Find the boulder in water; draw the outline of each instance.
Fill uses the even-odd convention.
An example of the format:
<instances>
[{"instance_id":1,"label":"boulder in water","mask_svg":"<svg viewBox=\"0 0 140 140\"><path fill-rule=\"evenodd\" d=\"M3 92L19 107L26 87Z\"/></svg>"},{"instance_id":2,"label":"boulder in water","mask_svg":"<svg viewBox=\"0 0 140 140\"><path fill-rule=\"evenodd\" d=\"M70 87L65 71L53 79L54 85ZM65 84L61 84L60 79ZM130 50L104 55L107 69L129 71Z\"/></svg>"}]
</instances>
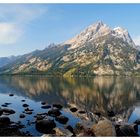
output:
<instances>
[{"instance_id":1,"label":"boulder in water","mask_svg":"<svg viewBox=\"0 0 140 140\"><path fill-rule=\"evenodd\" d=\"M57 118L56 116L56 121L57 121L62 124L66 124L67 123L69 119L67 117L63 116L58 116Z\"/></svg>"},{"instance_id":2,"label":"boulder in water","mask_svg":"<svg viewBox=\"0 0 140 140\"><path fill-rule=\"evenodd\" d=\"M54 117L56 117L62 114L61 113L59 110L59 109L52 109L48 111L48 115Z\"/></svg>"},{"instance_id":3,"label":"boulder in water","mask_svg":"<svg viewBox=\"0 0 140 140\"><path fill-rule=\"evenodd\" d=\"M37 131L39 131L41 133L48 134L52 132L53 128L57 127L56 126L55 122L52 120L48 120L50 119L46 120L43 120L37 121L35 126Z\"/></svg>"}]
</instances>

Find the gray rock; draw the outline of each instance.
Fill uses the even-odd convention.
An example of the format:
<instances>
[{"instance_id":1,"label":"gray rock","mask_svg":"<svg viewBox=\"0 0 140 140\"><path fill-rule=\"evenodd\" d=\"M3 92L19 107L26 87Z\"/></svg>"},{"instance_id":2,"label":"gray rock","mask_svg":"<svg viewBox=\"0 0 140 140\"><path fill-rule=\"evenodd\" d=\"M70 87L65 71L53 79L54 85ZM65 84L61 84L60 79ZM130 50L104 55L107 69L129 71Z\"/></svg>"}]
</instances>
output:
<instances>
[{"instance_id":1,"label":"gray rock","mask_svg":"<svg viewBox=\"0 0 140 140\"><path fill-rule=\"evenodd\" d=\"M53 107L55 107L59 109L62 109L64 107L62 105L58 104L53 104Z\"/></svg>"},{"instance_id":2,"label":"gray rock","mask_svg":"<svg viewBox=\"0 0 140 140\"><path fill-rule=\"evenodd\" d=\"M52 109L48 111L48 115L54 117L56 117L62 114L61 113L59 110L59 109Z\"/></svg>"},{"instance_id":3,"label":"gray rock","mask_svg":"<svg viewBox=\"0 0 140 140\"><path fill-rule=\"evenodd\" d=\"M20 114L19 118L20 117L21 118L25 118L25 115L24 114Z\"/></svg>"},{"instance_id":4,"label":"gray rock","mask_svg":"<svg viewBox=\"0 0 140 140\"><path fill-rule=\"evenodd\" d=\"M11 122L9 117L0 117L0 124L1 126L5 125L9 125Z\"/></svg>"},{"instance_id":5,"label":"gray rock","mask_svg":"<svg viewBox=\"0 0 140 140\"><path fill-rule=\"evenodd\" d=\"M56 121L57 121L62 124L66 124L67 123L69 119L67 117L63 116L58 116L57 118L56 116Z\"/></svg>"},{"instance_id":6,"label":"gray rock","mask_svg":"<svg viewBox=\"0 0 140 140\"><path fill-rule=\"evenodd\" d=\"M7 115L15 114L16 112L12 109L6 108L4 108L2 109L4 114Z\"/></svg>"},{"instance_id":7,"label":"gray rock","mask_svg":"<svg viewBox=\"0 0 140 140\"><path fill-rule=\"evenodd\" d=\"M35 126L37 131L39 131L41 133L47 134L51 133L51 132L53 129L54 127L55 129L56 125L54 121L52 120L48 120L50 119L46 120L48 119L44 120L41 120L36 122Z\"/></svg>"},{"instance_id":8,"label":"gray rock","mask_svg":"<svg viewBox=\"0 0 140 140\"><path fill-rule=\"evenodd\" d=\"M26 104L21 105L24 107L28 107L30 105Z\"/></svg>"}]
</instances>

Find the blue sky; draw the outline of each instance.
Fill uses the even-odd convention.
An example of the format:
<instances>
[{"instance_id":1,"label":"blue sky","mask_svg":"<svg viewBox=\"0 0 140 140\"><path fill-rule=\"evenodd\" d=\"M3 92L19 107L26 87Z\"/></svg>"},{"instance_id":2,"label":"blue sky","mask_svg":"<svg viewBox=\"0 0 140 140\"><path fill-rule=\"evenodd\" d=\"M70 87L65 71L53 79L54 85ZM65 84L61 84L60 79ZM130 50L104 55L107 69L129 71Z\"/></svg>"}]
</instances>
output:
<instances>
[{"instance_id":1,"label":"blue sky","mask_svg":"<svg viewBox=\"0 0 140 140\"><path fill-rule=\"evenodd\" d=\"M113 28L119 26L127 29L134 40L138 44L140 44L140 4L82 4L0 4L0 57L5 56L15 55L27 53L37 49L41 49L45 48L48 44L53 43L61 43L71 38L80 32L89 25L94 23L100 20L108 25Z\"/></svg>"}]
</instances>

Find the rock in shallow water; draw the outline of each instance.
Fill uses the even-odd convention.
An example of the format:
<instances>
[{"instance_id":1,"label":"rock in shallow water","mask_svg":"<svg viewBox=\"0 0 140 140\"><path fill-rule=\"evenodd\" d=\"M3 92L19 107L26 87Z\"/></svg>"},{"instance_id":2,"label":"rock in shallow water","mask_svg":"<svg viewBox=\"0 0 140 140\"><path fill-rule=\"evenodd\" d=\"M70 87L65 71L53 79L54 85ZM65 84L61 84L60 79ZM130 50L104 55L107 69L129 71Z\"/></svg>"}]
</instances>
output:
<instances>
[{"instance_id":1,"label":"rock in shallow water","mask_svg":"<svg viewBox=\"0 0 140 140\"><path fill-rule=\"evenodd\" d=\"M52 109L48 111L48 115L54 117L61 115L61 111L60 113L59 109Z\"/></svg>"},{"instance_id":2,"label":"rock in shallow water","mask_svg":"<svg viewBox=\"0 0 140 140\"><path fill-rule=\"evenodd\" d=\"M23 100L20 101L25 102L24 98Z\"/></svg>"},{"instance_id":3,"label":"rock in shallow water","mask_svg":"<svg viewBox=\"0 0 140 140\"><path fill-rule=\"evenodd\" d=\"M49 105L44 105L40 107L43 109L48 109L52 107Z\"/></svg>"},{"instance_id":4,"label":"rock in shallow water","mask_svg":"<svg viewBox=\"0 0 140 140\"><path fill-rule=\"evenodd\" d=\"M137 128L130 125L122 125L116 128L117 137L118 136L138 136L137 132L136 134ZM135 130L136 130L136 131L135 132Z\"/></svg>"},{"instance_id":5,"label":"rock in shallow water","mask_svg":"<svg viewBox=\"0 0 140 140\"><path fill-rule=\"evenodd\" d=\"M103 137L108 136L116 136L116 133L115 128L112 124L112 122L106 119L107 120L102 120L98 122L98 123L93 125L92 128L92 130L96 137L97 136L105 136Z\"/></svg>"},{"instance_id":6,"label":"rock in shallow water","mask_svg":"<svg viewBox=\"0 0 140 140\"><path fill-rule=\"evenodd\" d=\"M69 119L67 117L63 116L58 116L57 118L56 116L56 121L57 121L62 124L66 124L67 123Z\"/></svg>"},{"instance_id":7,"label":"rock in shallow water","mask_svg":"<svg viewBox=\"0 0 140 140\"><path fill-rule=\"evenodd\" d=\"M52 120L39 120L41 121L37 121L35 126L37 131L39 131L41 133L48 134L52 132L53 128L57 127L56 126L55 122Z\"/></svg>"},{"instance_id":8,"label":"rock in shallow water","mask_svg":"<svg viewBox=\"0 0 140 140\"><path fill-rule=\"evenodd\" d=\"M9 94L9 96L14 96L14 94Z\"/></svg>"},{"instance_id":9,"label":"rock in shallow water","mask_svg":"<svg viewBox=\"0 0 140 140\"><path fill-rule=\"evenodd\" d=\"M25 118L25 115L24 114L20 114L19 118L20 117L21 118Z\"/></svg>"},{"instance_id":10,"label":"rock in shallow water","mask_svg":"<svg viewBox=\"0 0 140 140\"><path fill-rule=\"evenodd\" d=\"M21 105L24 107L28 107L30 105L26 104Z\"/></svg>"},{"instance_id":11,"label":"rock in shallow water","mask_svg":"<svg viewBox=\"0 0 140 140\"><path fill-rule=\"evenodd\" d=\"M70 108L71 113L72 112L76 112L78 109L75 107L71 107L73 108Z\"/></svg>"},{"instance_id":12,"label":"rock in shallow water","mask_svg":"<svg viewBox=\"0 0 140 140\"><path fill-rule=\"evenodd\" d=\"M70 125L69 125L64 128L68 129L71 133L75 134L74 131L73 127Z\"/></svg>"},{"instance_id":13,"label":"rock in shallow water","mask_svg":"<svg viewBox=\"0 0 140 140\"><path fill-rule=\"evenodd\" d=\"M137 119L134 123L138 125L140 125L140 119Z\"/></svg>"},{"instance_id":14,"label":"rock in shallow water","mask_svg":"<svg viewBox=\"0 0 140 140\"><path fill-rule=\"evenodd\" d=\"M0 117L3 113L3 110L1 108L0 111Z\"/></svg>"},{"instance_id":15,"label":"rock in shallow water","mask_svg":"<svg viewBox=\"0 0 140 140\"><path fill-rule=\"evenodd\" d=\"M2 109L4 114L7 115L15 114L16 112L12 109L6 108L4 108Z\"/></svg>"},{"instance_id":16,"label":"rock in shallow water","mask_svg":"<svg viewBox=\"0 0 140 140\"><path fill-rule=\"evenodd\" d=\"M62 109L64 107L62 105L58 104L53 104L53 107L55 107L59 109Z\"/></svg>"},{"instance_id":17,"label":"rock in shallow water","mask_svg":"<svg viewBox=\"0 0 140 140\"><path fill-rule=\"evenodd\" d=\"M41 104L44 105L47 103L44 101L42 101Z\"/></svg>"},{"instance_id":18,"label":"rock in shallow water","mask_svg":"<svg viewBox=\"0 0 140 140\"><path fill-rule=\"evenodd\" d=\"M0 125L3 125L1 126L5 125L9 125L11 122L9 117L0 117Z\"/></svg>"}]
</instances>

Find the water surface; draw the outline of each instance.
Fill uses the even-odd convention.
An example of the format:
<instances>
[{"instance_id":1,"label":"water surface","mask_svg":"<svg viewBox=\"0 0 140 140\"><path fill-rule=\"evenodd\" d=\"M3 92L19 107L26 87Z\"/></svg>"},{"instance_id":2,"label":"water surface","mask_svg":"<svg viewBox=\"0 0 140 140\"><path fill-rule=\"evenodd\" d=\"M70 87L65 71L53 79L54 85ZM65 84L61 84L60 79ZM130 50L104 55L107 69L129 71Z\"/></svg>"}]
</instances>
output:
<instances>
[{"instance_id":1,"label":"water surface","mask_svg":"<svg viewBox=\"0 0 140 140\"><path fill-rule=\"evenodd\" d=\"M40 102L43 101L47 102L48 104L59 103L65 107L63 108L67 108L70 104L75 105L79 108L84 110L93 112L98 111L105 115L106 115L108 110L113 110L117 114L121 114L126 122L133 122L140 117L140 87L139 85L140 81L140 77L103 77L81 78L71 78L36 76L0 76L0 105L5 104L3 103L8 102L13 103L9 107L16 110L16 114L10 116L12 120L19 120L27 126L23 131L29 131L32 135L37 136L43 135L37 131L34 127L34 125L28 125L29 120L34 120L34 115L39 112L47 111L42 109L41 110L41 106ZM23 103L20 101L25 98L26 102L30 107L34 109L33 115L27 115L25 119L20 119L19 116L24 110L22 106ZM80 119L74 116L69 112L61 111L64 115L70 118L68 124L74 126ZM8 95L12 92L15 96L11 97ZM62 127L62 125L57 122L57 126ZM140 129L139 132L140 135Z\"/></svg>"}]
</instances>

